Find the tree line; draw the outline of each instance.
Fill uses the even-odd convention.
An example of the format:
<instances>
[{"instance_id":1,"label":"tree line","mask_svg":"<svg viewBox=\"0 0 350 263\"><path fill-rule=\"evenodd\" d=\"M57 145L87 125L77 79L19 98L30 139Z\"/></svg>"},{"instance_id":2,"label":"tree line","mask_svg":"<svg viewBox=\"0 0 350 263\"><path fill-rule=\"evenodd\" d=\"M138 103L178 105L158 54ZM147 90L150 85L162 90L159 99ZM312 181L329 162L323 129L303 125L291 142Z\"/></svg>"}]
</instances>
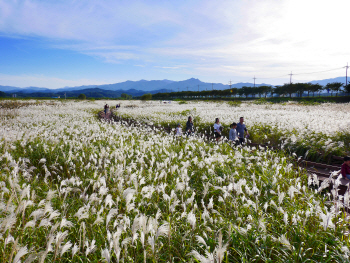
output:
<instances>
[{"instance_id":1,"label":"tree line","mask_svg":"<svg viewBox=\"0 0 350 263\"><path fill-rule=\"evenodd\" d=\"M337 96L339 92L343 92L350 93L350 84L344 86L344 84L340 82L333 82L323 86L319 84L305 83L290 83L279 86L258 86L256 87L244 86L241 88L233 88L222 90L215 90L193 91L187 91L164 93L158 93L153 95L153 99L172 99L181 98L202 97L206 98L215 97L252 97L264 97L266 98L269 94L272 98L273 96L284 97L292 97L293 93L300 97L305 95L310 96L311 93L312 96L319 95L324 90L328 92L333 96L333 92Z\"/></svg>"}]
</instances>

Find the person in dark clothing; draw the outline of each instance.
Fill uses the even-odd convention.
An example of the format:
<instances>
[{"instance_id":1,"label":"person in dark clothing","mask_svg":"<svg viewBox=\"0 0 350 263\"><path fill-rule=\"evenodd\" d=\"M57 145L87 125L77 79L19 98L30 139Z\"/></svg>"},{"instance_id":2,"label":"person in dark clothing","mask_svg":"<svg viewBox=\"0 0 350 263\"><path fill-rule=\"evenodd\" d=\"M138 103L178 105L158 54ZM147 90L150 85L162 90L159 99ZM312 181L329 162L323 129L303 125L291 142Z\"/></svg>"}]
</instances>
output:
<instances>
[{"instance_id":1,"label":"person in dark clothing","mask_svg":"<svg viewBox=\"0 0 350 263\"><path fill-rule=\"evenodd\" d=\"M344 162L341 167L341 173L344 179L350 180L350 157L346 156L344 158Z\"/></svg>"},{"instance_id":2,"label":"person in dark clothing","mask_svg":"<svg viewBox=\"0 0 350 263\"><path fill-rule=\"evenodd\" d=\"M192 135L194 132L194 130L192 118L190 115L188 118L188 120L186 124L186 130L187 136Z\"/></svg>"},{"instance_id":3,"label":"person in dark clothing","mask_svg":"<svg viewBox=\"0 0 350 263\"><path fill-rule=\"evenodd\" d=\"M242 117L240 117L240 121L237 125L236 129L240 144L243 144L245 142L244 133L246 133L246 136L248 139L249 135L249 134L245 124L242 122L244 122L244 118Z\"/></svg>"}]
</instances>

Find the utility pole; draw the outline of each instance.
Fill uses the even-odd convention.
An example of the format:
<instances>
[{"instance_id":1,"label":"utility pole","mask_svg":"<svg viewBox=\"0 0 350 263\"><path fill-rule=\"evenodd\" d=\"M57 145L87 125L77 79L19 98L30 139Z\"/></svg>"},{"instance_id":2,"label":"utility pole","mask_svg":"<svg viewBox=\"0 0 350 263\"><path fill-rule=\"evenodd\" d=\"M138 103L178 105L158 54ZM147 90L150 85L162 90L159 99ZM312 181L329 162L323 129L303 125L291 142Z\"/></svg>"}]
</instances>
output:
<instances>
[{"instance_id":1,"label":"utility pole","mask_svg":"<svg viewBox=\"0 0 350 263\"><path fill-rule=\"evenodd\" d=\"M254 89L255 87L255 79L256 81L255 75L253 79L254 79Z\"/></svg>"},{"instance_id":2,"label":"utility pole","mask_svg":"<svg viewBox=\"0 0 350 263\"><path fill-rule=\"evenodd\" d=\"M347 72L349 67L347 62L347 66L345 66L346 70L346 79L345 86L348 85L347 76Z\"/></svg>"},{"instance_id":3,"label":"utility pole","mask_svg":"<svg viewBox=\"0 0 350 263\"><path fill-rule=\"evenodd\" d=\"M229 84L231 90L232 85L232 81L230 79Z\"/></svg>"},{"instance_id":4,"label":"utility pole","mask_svg":"<svg viewBox=\"0 0 350 263\"><path fill-rule=\"evenodd\" d=\"M292 84L292 74L293 76L292 72L291 70L291 74L287 74L290 75L290 84Z\"/></svg>"}]
</instances>

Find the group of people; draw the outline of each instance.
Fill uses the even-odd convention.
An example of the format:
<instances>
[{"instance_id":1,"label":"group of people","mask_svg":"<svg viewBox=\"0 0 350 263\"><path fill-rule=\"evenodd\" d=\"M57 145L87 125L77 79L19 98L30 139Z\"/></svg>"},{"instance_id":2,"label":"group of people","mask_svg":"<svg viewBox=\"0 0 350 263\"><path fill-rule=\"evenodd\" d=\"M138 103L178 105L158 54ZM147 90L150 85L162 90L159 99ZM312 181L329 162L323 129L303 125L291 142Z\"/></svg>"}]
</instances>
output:
<instances>
[{"instance_id":1,"label":"group of people","mask_svg":"<svg viewBox=\"0 0 350 263\"><path fill-rule=\"evenodd\" d=\"M106 103L104 107L104 110L105 116L109 110L109 108L110 108L108 104ZM116 104L116 109L120 108L120 103L118 104Z\"/></svg>"},{"instance_id":2,"label":"group of people","mask_svg":"<svg viewBox=\"0 0 350 263\"><path fill-rule=\"evenodd\" d=\"M189 136L193 135L194 131L194 127L192 117L190 116L189 115L188 120L186 124L186 135ZM178 122L176 130L176 134L174 135L178 136L182 136L183 132L182 131L181 124L179 123Z\"/></svg>"},{"instance_id":3,"label":"group of people","mask_svg":"<svg viewBox=\"0 0 350 263\"><path fill-rule=\"evenodd\" d=\"M236 144L242 144L245 142L245 138L249 138L249 134L245 124L244 123L244 117L240 117L239 123L237 123L233 122L230 126L229 137L229 141ZM223 127L220 123L220 122L219 118L216 118L214 125L214 135L217 142L221 139L222 135ZM185 132L187 136L193 135L194 131L194 127L192 118L190 115L186 124L186 128ZM180 122L179 124L178 122L175 135L178 136L182 136L183 134L181 126Z\"/></svg>"},{"instance_id":4,"label":"group of people","mask_svg":"<svg viewBox=\"0 0 350 263\"><path fill-rule=\"evenodd\" d=\"M230 126L229 137L229 141L238 144L242 144L245 142L245 138L249 138L249 134L245 124L244 123L244 117L240 117L239 123L237 123L233 122ZM220 123L220 122L219 118L216 118L214 126L214 134L217 142L219 141L222 136L223 127Z\"/></svg>"}]
</instances>

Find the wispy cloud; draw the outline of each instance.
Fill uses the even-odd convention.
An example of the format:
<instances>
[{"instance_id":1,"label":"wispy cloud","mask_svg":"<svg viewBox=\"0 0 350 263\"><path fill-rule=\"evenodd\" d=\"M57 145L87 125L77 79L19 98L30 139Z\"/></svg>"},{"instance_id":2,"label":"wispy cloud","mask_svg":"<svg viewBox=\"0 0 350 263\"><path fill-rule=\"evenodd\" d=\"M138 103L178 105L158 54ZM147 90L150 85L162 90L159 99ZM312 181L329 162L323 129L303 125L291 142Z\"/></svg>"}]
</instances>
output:
<instances>
[{"instance_id":1,"label":"wispy cloud","mask_svg":"<svg viewBox=\"0 0 350 263\"><path fill-rule=\"evenodd\" d=\"M129 63L140 69L144 68L158 70L159 76L166 69L198 76L215 77L251 78L253 74L271 78L276 75L287 74L291 71L305 72L322 70L337 67L346 63L350 58L349 38L344 30L347 20L347 13L350 7L350 1L334 0L331 5L328 1L300 0L200 1L151 1L75 0L48 1L30 0L21 1L11 0L0 0L0 35L16 37L39 37L45 47L78 52L95 58L106 63L120 64ZM328 76L323 74L314 76L315 78Z\"/></svg>"}]
</instances>

